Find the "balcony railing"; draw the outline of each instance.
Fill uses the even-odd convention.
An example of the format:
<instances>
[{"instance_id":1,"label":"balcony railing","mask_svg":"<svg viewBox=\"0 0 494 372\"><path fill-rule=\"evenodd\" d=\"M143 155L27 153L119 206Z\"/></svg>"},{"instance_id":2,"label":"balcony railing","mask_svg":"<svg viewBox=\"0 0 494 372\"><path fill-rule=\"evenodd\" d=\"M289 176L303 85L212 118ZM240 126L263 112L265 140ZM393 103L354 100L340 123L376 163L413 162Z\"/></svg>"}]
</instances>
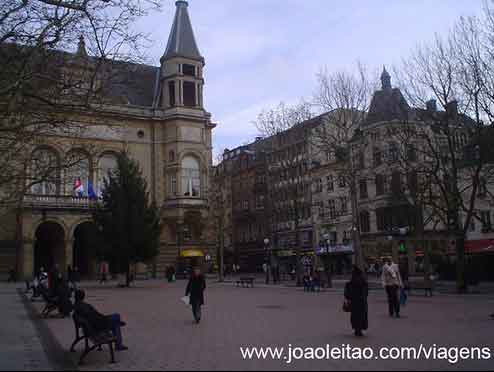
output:
<instances>
[{"instance_id":1,"label":"balcony railing","mask_svg":"<svg viewBox=\"0 0 494 372\"><path fill-rule=\"evenodd\" d=\"M178 198L170 199L165 200L164 205L167 208L206 208L208 205L208 200L204 198L186 197L182 197Z\"/></svg>"},{"instance_id":2,"label":"balcony railing","mask_svg":"<svg viewBox=\"0 0 494 372\"><path fill-rule=\"evenodd\" d=\"M68 196L42 195L26 195L24 198L24 207L33 208L40 209L38 208L57 209L78 209L87 210L95 206L96 200L85 197Z\"/></svg>"}]
</instances>

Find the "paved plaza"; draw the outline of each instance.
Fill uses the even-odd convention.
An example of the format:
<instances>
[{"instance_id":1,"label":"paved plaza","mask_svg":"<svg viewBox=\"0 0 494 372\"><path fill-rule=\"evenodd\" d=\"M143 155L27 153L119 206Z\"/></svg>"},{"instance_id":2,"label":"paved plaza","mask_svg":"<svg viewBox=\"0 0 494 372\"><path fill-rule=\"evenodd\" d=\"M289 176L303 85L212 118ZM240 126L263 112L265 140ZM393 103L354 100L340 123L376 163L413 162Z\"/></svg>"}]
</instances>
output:
<instances>
[{"instance_id":1,"label":"paved plaza","mask_svg":"<svg viewBox=\"0 0 494 372\"><path fill-rule=\"evenodd\" d=\"M404 370L420 369L493 370L493 361L470 361L452 365L444 361L314 361L296 361L289 365L279 360L243 361L239 347L251 346L308 347L340 346L345 343L357 347L406 346L431 346L435 344L442 346L494 346L492 334L494 323L488 316L494 309L494 296L474 295L463 297L441 294L432 298L412 296L408 305L403 311L403 319L392 319L387 316L386 300L382 291L372 291L369 298L370 328L365 339L355 339L350 328L348 315L341 311L342 291L338 289L320 293L307 293L295 288L259 286L253 289L236 288L231 284L221 284L211 281L207 290L203 322L199 325L194 324L190 310L179 300L184 293L185 281L170 284L159 281L139 282L135 288L121 289L89 283L83 285L88 294L88 302L104 313L120 312L128 324L124 331L125 343L130 347L129 351L117 353L117 364L109 365L109 352L92 352L80 370L283 370L362 370L371 369ZM40 353L42 340L38 338L15 287L1 287L2 308L9 321L7 331L2 327L2 354L0 370L30 368L30 359L20 364L10 365L3 356L12 356L16 359L32 354L40 362L32 367L47 366L47 358ZM74 369L79 352L72 355L68 350L74 338L74 327L71 319L57 319L39 320L39 314L33 323L47 327L53 340L49 353L62 354L52 357L55 369ZM26 306L39 311L42 304L37 302Z\"/></svg>"},{"instance_id":2,"label":"paved plaza","mask_svg":"<svg viewBox=\"0 0 494 372\"><path fill-rule=\"evenodd\" d=\"M15 285L0 284L0 303L1 315L0 338L0 370L27 370L34 371L50 370L52 366L48 359L38 332L36 328L37 324L31 320L33 316L24 305Z\"/></svg>"}]
</instances>

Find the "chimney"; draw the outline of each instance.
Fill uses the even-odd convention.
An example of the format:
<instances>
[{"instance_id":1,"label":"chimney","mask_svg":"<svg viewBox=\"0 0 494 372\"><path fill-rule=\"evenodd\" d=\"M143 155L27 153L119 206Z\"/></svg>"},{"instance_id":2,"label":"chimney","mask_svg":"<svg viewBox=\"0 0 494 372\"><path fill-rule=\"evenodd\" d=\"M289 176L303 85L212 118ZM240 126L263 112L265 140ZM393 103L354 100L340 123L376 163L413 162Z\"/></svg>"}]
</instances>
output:
<instances>
[{"instance_id":1,"label":"chimney","mask_svg":"<svg viewBox=\"0 0 494 372\"><path fill-rule=\"evenodd\" d=\"M432 112L436 112L437 110L437 104L436 100L432 99L428 101L427 100L426 105L427 111Z\"/></svg>"},{"instance_id":2,"label":"chimney","mask_svg":"<svg viewBox=\"0 0 494 372\"><path fill-rule=\"evenodd\" d=\"M458 102L455 100L451 100L447 105L447 110L446 110L449 117L455 120L457 118L458 114Z\"/></svg>"}]
</instances>

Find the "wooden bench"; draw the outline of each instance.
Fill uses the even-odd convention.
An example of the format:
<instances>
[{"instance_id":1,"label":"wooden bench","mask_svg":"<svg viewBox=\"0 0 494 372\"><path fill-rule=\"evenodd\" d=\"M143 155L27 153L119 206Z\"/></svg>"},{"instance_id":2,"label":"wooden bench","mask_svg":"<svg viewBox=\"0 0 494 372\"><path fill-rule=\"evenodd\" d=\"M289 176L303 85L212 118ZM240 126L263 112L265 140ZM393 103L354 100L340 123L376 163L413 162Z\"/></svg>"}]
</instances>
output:
<instances>
[{"instance_id":1,"label":"wooden bench","mask_svg":"<svg viewBox=\"0 0 494 372\"><path fill-rule=\"evenodd\" d=\"M47 318L52 312L57 311L58 311L58 298L56 297L50 297L47 292L46 290L42 290L41 289L40 294L45 304L45 305L41 313L42 317Z\"/></svg>"},{"instance_id":2,"label":"wooden bench","mask_svg":"<svg viewBox=\"0 0 494 372\"><path fill-rule=\"evenodd\" d=\"M426 297L428 296L432 297L433 295L433 291L435 286L433 281L418 281L416 282L410 282L408 287L409 293L412 293L412 291L417 290L423 290Z\"/></svg>"},{"instance_id":3,"label":"wooden bench","mask_svg":"<svg viewBox=\"0 0 494 372\"><path fill-rule=\"evenodd\" d=\"M236 286L238 287L242 286L243 287L247 287L248 289L249 285L252 289L254 286L254 278L252 277L240 277L236 282Z\"/></svg>"},{"instance_id":4,"label":"wooden bench","mask_svg":"<svg viewBox=\"0 0 494 372\"><path fill-rule=\"evenodd\" d=\"M116 344L116 339L111 332L111 330L107 330L100 332L96 332L87 319L83 318L74 311L73 317L75 329L76 337L70 348L70 352L75 352L75 347L80 341L84 340L85 347L78 364L82 365L86 356L92 351L96 349L101 351L103 345L108 345L111 357L110 363L115 364L114 349L113 344ZM89 346L91 342L92 346Z\"/></svg>"}]
</instances>

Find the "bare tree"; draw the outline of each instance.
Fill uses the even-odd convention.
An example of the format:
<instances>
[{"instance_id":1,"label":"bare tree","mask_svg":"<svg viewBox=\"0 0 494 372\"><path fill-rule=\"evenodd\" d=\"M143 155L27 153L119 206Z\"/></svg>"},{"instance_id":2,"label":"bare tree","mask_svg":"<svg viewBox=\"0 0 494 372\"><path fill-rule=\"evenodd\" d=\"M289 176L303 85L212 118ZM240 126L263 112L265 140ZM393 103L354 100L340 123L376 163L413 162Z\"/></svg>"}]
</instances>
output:
<instances>
[{"instance_id":1,"label":"bare tree","mask_svg":"<svg viewBox=\"0 0 494 372\"><path fill-rule=\"evenodd\" d=\"M419 111L420 120L427 123L418 131L424 158L420 165L420 173L431 180L430 197L425 200L425 207L433 213L440 224L456 242L457 272L457 290L464 293L467 289L465 250L465 240L472 221L480 218L477 211L479 191L493 181L490 151L486 139L490 138L491 127L484 124L484 120L491 121L492 93L490 76L493 65L489 61L493 50L490 43L493 28L491 28L492 8L486 3L483 19L465 18L460 20L446 40L436 36L434 42L420 46L403 64L401 78L403 90L413 104L424 107L425 100L432 96L439 105L440 110L434 110L435 103L426 110Z\"/></svg>"},{"instance_id":2,"label":"bare tree","mask_svg":"<svg viewBox=\"0 0 494 372\"><path fill-rule=\"evenodd\" d=\"M52 181L54 177L60 177L60 169L71 168L80 160L74 156L51 163L43 159L34 159L32 151L36 146L64 138L65 143L79 139L92 123L74 119L75 114L97 112L108 99L111 85L116 82L116 69L121 83L126 76L122 62L138 62L143 60L142 48L147 40L147 36L134 30L133 24L151 8L158 9L160 4L151 0L85 0L67 1L37 0L30 1L18 0L4 0L0 12L0 187L3 191L0 198L3 203L19 202L25 193L37 184ZM66 53L77 48L77 54ZM87 152L91 152L91 148L86 148ZM33 172L33 164L37 169Z\"/></svg>"},{"instance_id":3,"label":"bare tree","mask_svg":"<svg viewBox=\"0 0 494 372\"><path fill-rule=\"evenodd\" d=\"M323 116L323 125L317 126L313 131L311 138L311 143L316 156L323 161L334 161L339 176L345 178L345 184L349 186L349 190L351 201L351 211L353 223L352 229L354 250L356 259L356 265L363 268L364 262L360 239L360 226L357 195L357 186L360 179L359 170L359 162L360 156L365 150L365 140L361 135L361 127L365 121L374 85L363 65L358 63L356 73L338 72L332 73L322 70L318 75L318 86L314 98L314 104L322 111L328 113Z\"/></svg>"},{"instance_id":4,"label":"bare tree","mask_svg":"<svg viewBox=\"0 0 494 372\"><path fill-rule=\"evenodd\" d=\"M301 285L302 281L300 223L308 217L310 205L310 195L309 191L310 183L305 178L309 160L309 129L313 124L311 120L312 116L311 108L309 104L303 102L294 106L290 106L280 103L277 107L261 112L256 120L255 124L260 134L264 136L263 143L267 164L268 204L265 209L271 232L271 245L276 243L281 225L288 226L295 238L296 271L297 285Z\"/></svg>"}]
</instances>

